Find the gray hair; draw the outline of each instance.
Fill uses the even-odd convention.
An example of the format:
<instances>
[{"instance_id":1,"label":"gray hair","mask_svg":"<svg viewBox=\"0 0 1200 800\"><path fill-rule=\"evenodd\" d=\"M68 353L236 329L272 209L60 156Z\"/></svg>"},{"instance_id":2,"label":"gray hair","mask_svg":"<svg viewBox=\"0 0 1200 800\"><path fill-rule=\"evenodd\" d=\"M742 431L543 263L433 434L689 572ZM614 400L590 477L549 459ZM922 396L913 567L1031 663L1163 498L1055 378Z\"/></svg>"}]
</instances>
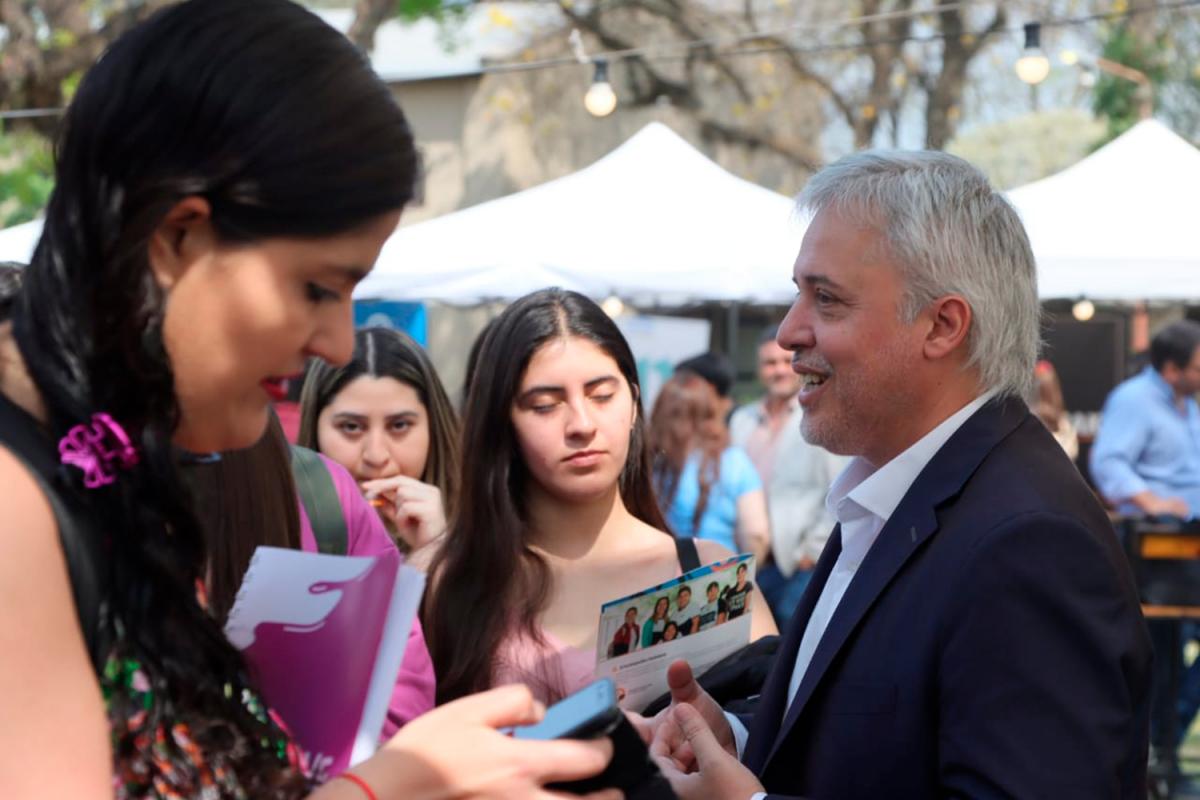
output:
<instances>
[{"instance_id":1,"label":"gray hair","mask_svg":"<svg viewBox=\"0 0 1200 800\"><path fill-rule=\"evenodd\" d=\"M900 309L901 318L909 324L933 301L948 294L961 295L971 307L973 319L968 333L969 367L978 368L984 389L1022 398L1030 393L1041 335L1035 263L1029 241L1016 211L979 170L960 158L941 152L873 152L847 155L813 176L797 199L797 208L814 216L826 208L855 223L877 227L884 233L892 256L898 260L907 288Z\"/></svg>"}]
</instances>

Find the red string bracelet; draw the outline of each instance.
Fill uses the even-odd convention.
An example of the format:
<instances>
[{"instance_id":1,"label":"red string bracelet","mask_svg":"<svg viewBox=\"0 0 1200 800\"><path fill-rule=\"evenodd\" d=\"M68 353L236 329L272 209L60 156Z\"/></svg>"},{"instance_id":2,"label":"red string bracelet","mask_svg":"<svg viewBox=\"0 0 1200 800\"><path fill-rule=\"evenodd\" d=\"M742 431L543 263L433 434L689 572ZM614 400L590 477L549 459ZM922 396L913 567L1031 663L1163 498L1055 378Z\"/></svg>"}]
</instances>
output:
<instances>
[{"instance_id":1,"label":"red string bracelet","mask_svg":"<svg viewBox=\"0 0 1200 800\"><path fill-rule=\"evenodd\" d=\"M366 795L369 800L378 800L378 797L365 780L351 772L347 771L340 774L338 777L348 780L357 785Z\"/></svg>"}]
</instances>

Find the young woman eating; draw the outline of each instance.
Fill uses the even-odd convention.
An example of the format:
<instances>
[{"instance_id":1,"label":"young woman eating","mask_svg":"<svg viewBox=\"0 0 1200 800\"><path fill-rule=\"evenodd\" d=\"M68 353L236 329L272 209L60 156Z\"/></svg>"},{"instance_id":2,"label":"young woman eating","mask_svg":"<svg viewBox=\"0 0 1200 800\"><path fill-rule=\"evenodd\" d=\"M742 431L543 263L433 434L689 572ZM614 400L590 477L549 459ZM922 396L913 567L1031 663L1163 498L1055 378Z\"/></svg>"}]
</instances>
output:
<instances>
[{"instance_id":1,"label":"young woman eating","mask_svg":"<svg viewBox=\"0 0 1200 800\"><path fill-rule=\"evenodd\" d=\"M348 470L380 513L412 565L425 569L435 549L432 545L445 533L447 516L456 503L459 462L459 425L456 413L426 351L406 333L386 328L369 328L356 332L354 354L347 364L337 367L315 360L310 367L301 397L301 422L298 443L327 456Z\"/></svg>"}]
</instances>

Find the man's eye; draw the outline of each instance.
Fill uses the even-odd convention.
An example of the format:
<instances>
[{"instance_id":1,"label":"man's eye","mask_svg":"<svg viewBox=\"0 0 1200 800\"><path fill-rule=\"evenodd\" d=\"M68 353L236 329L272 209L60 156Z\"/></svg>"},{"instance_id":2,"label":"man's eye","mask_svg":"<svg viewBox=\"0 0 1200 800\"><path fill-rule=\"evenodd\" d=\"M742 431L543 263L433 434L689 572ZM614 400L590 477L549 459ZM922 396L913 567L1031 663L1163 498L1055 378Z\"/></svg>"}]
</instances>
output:
<instances>
[{"instance_id":1,"label":"man's eye","mask_svg":"<svg viewBox=\"0 0 1200 800\"><path fill-rule=\"evenodd\" d=\"M306 294L310 302L317 303L340 300L340 296L338 293L309 281L306 285Z\"/></svg>"}]
</instances>

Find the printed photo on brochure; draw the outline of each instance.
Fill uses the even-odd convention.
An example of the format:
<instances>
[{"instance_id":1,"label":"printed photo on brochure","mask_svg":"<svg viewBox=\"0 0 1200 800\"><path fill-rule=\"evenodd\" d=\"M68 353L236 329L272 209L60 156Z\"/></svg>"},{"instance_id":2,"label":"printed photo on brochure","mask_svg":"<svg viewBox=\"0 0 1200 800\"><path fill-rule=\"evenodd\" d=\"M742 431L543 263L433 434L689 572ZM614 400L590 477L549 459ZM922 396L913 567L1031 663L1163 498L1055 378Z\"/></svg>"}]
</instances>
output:
<instances>
[{"instance_id":1,"label":"printed photo on brochure","mask_svg":"<svg viewBox=\"0 0 1200 800\"><path fill-rule=\"evenodd\" d=\"M617 685L622 708L638 711L667 690L666 666L676 659L687 658L698 675L715 662L748 644L750 637L751 609L750 598L754 590L755 562L753 555L744 554L702 566L673 580L604 604L601 609L597 646L596 677L611 677Z\"/></svg>"}]
</instances>

